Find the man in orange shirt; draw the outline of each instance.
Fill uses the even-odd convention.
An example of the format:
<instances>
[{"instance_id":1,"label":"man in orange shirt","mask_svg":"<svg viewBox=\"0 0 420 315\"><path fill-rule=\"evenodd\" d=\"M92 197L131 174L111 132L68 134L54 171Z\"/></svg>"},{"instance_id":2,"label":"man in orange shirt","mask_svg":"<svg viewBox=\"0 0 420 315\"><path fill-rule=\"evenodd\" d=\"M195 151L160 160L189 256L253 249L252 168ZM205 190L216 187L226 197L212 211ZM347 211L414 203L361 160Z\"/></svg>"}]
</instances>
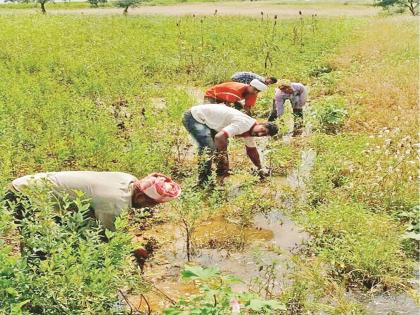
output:
<instances>
[{"instance_id":1,"label":"man in orange shirt","mask_svg":"<svg viewBox=\"0 0 420 315\"><path fill-rule=\"evenodd\" d=\"M258 80L254 78L249 84L245 84L236 82L228 82L216 85L208 89L205 93L204 99L206 103L212 103L216 104L220 103L224 103L228 105L234 104L235 108L239 109L244 108L248 113L251 107L255 105L257 96L258 93L263 91L268 88L265 84ZM244 101L244 105L241 104L241 101Z\"/></svg>"}]
</instances>

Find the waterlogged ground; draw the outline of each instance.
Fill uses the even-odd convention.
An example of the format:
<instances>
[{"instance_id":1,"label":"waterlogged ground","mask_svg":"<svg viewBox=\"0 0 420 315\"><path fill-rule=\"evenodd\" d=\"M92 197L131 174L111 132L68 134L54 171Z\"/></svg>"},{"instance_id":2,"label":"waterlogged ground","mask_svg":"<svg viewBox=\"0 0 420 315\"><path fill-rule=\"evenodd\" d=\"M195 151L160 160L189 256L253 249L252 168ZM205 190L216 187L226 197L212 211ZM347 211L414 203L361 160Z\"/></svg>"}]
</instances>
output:
<instances>
[{"instance_id":1,"label":"waterlogged ground","mask_svg":"<svg viewBox=\"0 0 420 315\"><path fill-rule=\"evenodd\" d=\"M141 242L146 240L155 239L159 245L153 257L146 263L144 271L145 278L150 281L152 289L142 296L131 296L129 300L133 309L141 310L158 314L180 298L198 293L193 283L181 281L179 274L186 263L199 265L205 267L217 267L220 271L239 277L243 282L233 285L233 291L239 292L250 290L263 290L260 281L265 277L261 266L272 266L275 276L270 289L270 294L278 294L291 285L291 280L288 275L294 266L293 256L299 255L311 237L304 229L281 210L275 209L268 213L255 215L250 226L240 228L239 222L231 221L221 211L196 227L193 245L194 249L191 261L187 262L185 235L182 228L168 221L161 221L152 224L138 234L135 240ZM397 314L416 315L420 309L412 297L404 293L389 293L367 295L358 291L349 290L347 299L364 305L366 314L384 315ZM306 198L305 184L310 175L315 162L316 152L309 148L301 151L300 160L296 168L290 170L286 176L273 175L264 183L255 188L272 195L271 187L278 187L279 191L285 187L300 191L299 198ZM232 199L241 191L241 176L233 176L228 179L229 189L228 194ZM263 159L267 159L267 141L258 138L260 151ZM293 202L274 192L285 209L293 209ZM280 139L285 145L290 145L293 140L290 130ZM200 103L199 93L200 89L188 88L189 93ZM311 136L310 125L304 132L303 137ZM163 106L163 100L153 99L157 106Z\"/></svg>"},{"instance_id":2,"label":"waterlogged ground","mask_svg":"<svg viewBox=\"0 0 420 315\"><path fill-rule=\"evenodd\" d=\"M213 217L198 226L195 235L195 252L191 263L207 267L217 267L222 271L239 277L244 282L234 285L234 291L243 291L253 286L252 281L261 277L260 266L275 263L276 280L272 289L272 293L279 293L288 281L286 277L289 266L292 262L289 257L291 252L297 250L300 244L309 238L309 235L286 216L279 212L273 211L267 214L259 214L255 216L251 226L242 228L237 223L229 221L220 214ZM157 312L182 296L197 292L192 285L179 280L179 274L187 259L185 247L185 239L182 229L170 223L164 223L152 227L143 234L140 238L148 238L153 237L157 239L160 247L153 259L146 265L145 272L146 278L152 281L154 289L145 295L153 310ZM132 298L133 307L145 307L144 299L139 298Z\"/></svg>"},{"instance_id":3,"label":"waterlogged ground","mask_svg":"<svg viewBox=\"0 0 420 315\"><path fill-rule=\"evenodd\" d=\"M258 198L265 195L275 199L266 212L253 215L245 227L226 213L233 209L232 203L220 205L220 210L205 217L195 230L191 263L206 266L217 266L224 272L239 276L244 282L235 286L235 290L251 289L258 291L265 276L261 266L273 266L271 294L283 292L278 298L288 306L291 313L332 314L364 314L358 304L364 305L367 314L416 314L418 310L413 300L406 292L417 285L414 280L410 285L410 251L403 251L401 242L406 222L394 216L412 209L412 170L413 128L416 124L413 103L419 97L412 87L418 76L412 65L419 60L414 46L417 29L408 16L395 18L307 19L273 21L265 19L210 17L201 20L192 17L176 18L140 17L130 18L31 14L27 17L2 16L3 66L0 70L9 80L0 80L5 102L4 128L2 181L6 184L12 177L42 170L73 169L124 170L140 176L157 169L186 180L196 165L195 149L179 121L183 111L194 103L201 103L204 87L224 80L239 68L263 71L264 55L253 53L275 51L270 69L273 73L304 82L311 87L311 108L336 110L343 101L349 114L344 127L331 135L321 128L312 134L309 124L302 137L292 138L289 131L279 140L257 139L265 163L273 166L272 176L256 186ZM180 272L187 261L184 230L170 215L170 211L162 211L150 219L137 221L141 227L133 231L135 241L154 241L155 251L144 267L144 279L150 283L150 290L142 296L128 294L132 309L160 311L181 297L196 293L195 287L179 280ZM250 183L249 162L239 141L230 141L231 161L236 172L226 183L229 198L245 195L244 178ZM233 7L238 14L260 15L259 2ZM263 119L273 90L260 97L257 109ZM234 208L250 210L256 202L248 198L239 198ZM252 40L240 42L235 36L251 26L260 31L247 33ZM287 16L286 6L265 10L264 14ZM156 8L161 13L179 14L174 7ZM216 15L228 14L229 4L222 4ZM214 4L199 4L207 9L206 14L214 14ZM175 201L160 208L171 210L177 207ZM347 14L349 6L341 5L339 15ZM273 29L272 36L260 37L266 29ZM302 12L307 17L312 13L307 5ZM32 136L35 132L48 135L48 138ZM296 16L299 7L293 6L290 11ZM88 12L118 12L105 9ZM197 89L179 84L204 86ZM333 62L335 54L340 54L339 61ZM291 287L297 295L287 295ZM16 29L24 30L16 37Z\"/></svg>"}]
</instances>

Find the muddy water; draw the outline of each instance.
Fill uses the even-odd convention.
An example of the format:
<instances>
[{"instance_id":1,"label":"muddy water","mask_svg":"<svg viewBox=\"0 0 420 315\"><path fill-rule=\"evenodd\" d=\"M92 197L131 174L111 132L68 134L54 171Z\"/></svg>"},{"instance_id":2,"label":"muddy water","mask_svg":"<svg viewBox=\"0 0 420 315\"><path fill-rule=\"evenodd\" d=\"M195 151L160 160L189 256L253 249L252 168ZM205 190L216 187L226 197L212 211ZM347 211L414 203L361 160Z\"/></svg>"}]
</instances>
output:
<instances>
[{"instance_id":1,"label":"muddy water","mask_svg":"<svg viewBox=\"0 0 420 315\"><path fill-rule=\"evenodd\" d=\"M301 157L301 161L300 165L296 169L291 172L287 178L289 184L292 188L297 189L297 188L304 189L306 180L309 178L312 169L314 165L316 156L316 152L312 149L302 150Z\"/></svg>"},{"instance_id":2,"label":"muddy water","mask_svg":"<svg viewBox=\"0 0 420 315\"><path fill-rule=\"evenodd\" d=\"M406 294L397 294L393 295L387 294L383 294L366 301L365 305L367 314L378 315L417 315L420 313L420 309L412 298Z\"/></svg>"},{"instance_id":3,"label":"muddy water","mask_svg":"<svg viewBox=\"0 0 420 315\"><path fill-rule=\"evenodd\" d=\"M309 235L283 214L274 210L267 214L259 214L254 217L251 226L241 228L239 224L229 221L221 214L215 216L198 226L195 232L195 252L191 263L207 267L217 267L223 272L238 276L243 282L234 286L232 290L241 291L251 288L257 290L255 279L264 277L260 272L260 266L266 266L275 263L275 269L276 278L273 284L272 294L279 293L284 286L291 285L286 278L288 268L291 264L290 255L301 243L309 239ZM182 296L196 293L196 289L187 283L183 283L179 278L180 271L187 261L184 237L182 229L170 223L166 223L154 227L143 233L142 237L157 237L161 247L145 267L145 276L153 285L153 290L145 295L153 312L158 313L163 309ZM302 155L302 162L295 176L300 181L303 177L308 176L313 163L314 155L310 153ZM284 177L272 177L271 181L274 187L293 184L295 179L288 179ZM233 199L241 190L241 181L238 177L235 183L231 183L228 194ZM131 302L134 308L146 310L145 300L138 297L132 297ZM261 156L264 160L267 150L267 139L258 139ZM197 89L187 91L191 96L198 99L200 94ZM262 186L257 189L270 190L266 187ZM155 100L157 104L161 100Z\"/></svg>"},{"instance_id":4,"label":"muddy water","mask_svg":"<svg viewBox=\"0 0 420 315\"><path fill-rule=\"evenodd\" d=\"M223 272L235 275L242 279L244 283L236 284L232 289L236 291L242 291L248 288L255 278L261 277L258 266L276 263L275 269L277 278L274 284L273 293L278 293L286 283L284 278L289 262L289 252L310 237L289 219L276 210L266 215L259 214L254 218L252 226L242 228L237 224L230 222L221 215L217 215L197 227L195 241L196 250L192 263L207 267L217 267ZM182 296L196 293L196 289L189 284L182 282L179 278L179 274L182 268L187 261L183 234L180 228L169 223L165 223L154 227L150 230L145 232L141 237L157 236L161 245L155 257L146 265L145 276L153 285L152 292L145 294L146 298L153 311L157 313ZM146 310L146 302L139 297L132 297L130 301L134 308Z\"/></svg>"}]
</instances>

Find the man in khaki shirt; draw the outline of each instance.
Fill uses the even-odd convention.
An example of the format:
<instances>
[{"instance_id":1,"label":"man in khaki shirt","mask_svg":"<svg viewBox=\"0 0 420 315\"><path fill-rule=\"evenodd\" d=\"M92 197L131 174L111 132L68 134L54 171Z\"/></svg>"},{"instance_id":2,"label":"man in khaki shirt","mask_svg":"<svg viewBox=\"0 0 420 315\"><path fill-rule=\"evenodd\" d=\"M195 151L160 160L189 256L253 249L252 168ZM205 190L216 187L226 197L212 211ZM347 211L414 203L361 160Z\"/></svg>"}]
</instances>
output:
<instances>
[{"instance_id":1,"label":"man in khaki shirt","mask_svg":"<svg viewBox=\"0 0 420 315\"><path fill-rule=\"evenodd\" d=\"M140 180L130 174L119 172L70 171L60 172L40 173L26 176L15 179L12 183L12 188L8 195L16 195L15 193L25 194L35 187L45 186L53 192L59 199L64 193L71 199L76 197L76 191L82 192L86 198L89 198L96 218L104 228L111 230L115 230L114 222L116 217L120 214L123 209L150 207L177 198L181 192L179 185L166 176L158 173L151 174L145 178ZM14 199L9 197L9 200Z\"/></svg>"}]
</instances>

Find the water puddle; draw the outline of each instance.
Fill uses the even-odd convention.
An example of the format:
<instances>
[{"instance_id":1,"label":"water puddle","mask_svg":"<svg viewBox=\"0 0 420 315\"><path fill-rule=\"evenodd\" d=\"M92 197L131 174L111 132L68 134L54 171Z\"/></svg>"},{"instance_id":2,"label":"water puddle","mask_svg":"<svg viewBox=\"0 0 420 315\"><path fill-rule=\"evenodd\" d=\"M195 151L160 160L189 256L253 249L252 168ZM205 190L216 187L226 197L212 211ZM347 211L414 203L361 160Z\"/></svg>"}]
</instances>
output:
<instances>
[{"instance_id":1,"label":"water puddle","mask_svg":"<svg viewBox=\"0 0 420 315\"><path fill-rule=\"evenodd\" d=\"M288 251L292 251L302 244L310 238L309 234L304 231L294 222L289 218L283 214L277 211L273 211L268 214L259 214L255 216L254 221L254 225L259 228L265 229L273 232L273 236L272 243L282 249Z\"/></svg>"},{"instance_id":2,"label":"water puddle","mask_svg":"<svg viewBox=\"0 0 420 315\"><path fill-rule=\"evenodd\" d=\"M276 279L273 284L273 293L279 293L285 284L290 252L310 237L284 215L275 210L265 215L261 214L256 215L251 226L242 227L238 224L229 221L222 215L217 215L204 222L197 227L194 240L195 252L191 262L206 267L218 267L221 271L237 276L242 279L243 283L236 284L233 288L236 292L247 290L256 278L261 278L260 266L274 264ZM170 223L165 223L154 227L144 233L141 238L152 236L156 237L161 245L154 258L145 265L145 276L153 285L153 290L144 295L153 312L159 312L163 309L182 296L196 293L196 289L190 284L182 282L178 277L183 265L187 262L184 237L181 229ZM130 302L133 307L146 311L147 305L142 297L131 297Z\"/></svg>"},{"instance_id":3,"label":"water puddle","mask_svg":"<svg viewBox=\"0 0 420 315\"><path fill-rule=\"evenodd\" d=\"M309 177L312 169L315 163L316 153L313 149L302 150L301 157L301 161L300 165L296 169L291 172L287 178L289 184L291 188L296 189L301 188L302 190L305 186L305 182Z\"/></svg>"},{"instance_id":4,"label":"water puddle","mask_svg":"<svg viewBox=\"0 0 420 315\"><path fill-rule=\"evenodd\" d=\"M420 309L416 303L411 297L406 294L382 294L371 299L364 304L366 308L367 314L378 315L417 315L420 313Z\"/></svg>"},{"instance_id":5,"label":"water puddle","mask_svg":"<svg viewBox=\"0 0 420 315\"><path fill-rule=\"evenodd\" d=\"M350 291L347 295L348 299L356 301L364 305L367 314L372 315L416 315L420 313L420 309L415 300L410 296L406 293L385 292L385 293L374 295L369 295L363 294L357 291Z\"/></svg>"}]
</instances>

